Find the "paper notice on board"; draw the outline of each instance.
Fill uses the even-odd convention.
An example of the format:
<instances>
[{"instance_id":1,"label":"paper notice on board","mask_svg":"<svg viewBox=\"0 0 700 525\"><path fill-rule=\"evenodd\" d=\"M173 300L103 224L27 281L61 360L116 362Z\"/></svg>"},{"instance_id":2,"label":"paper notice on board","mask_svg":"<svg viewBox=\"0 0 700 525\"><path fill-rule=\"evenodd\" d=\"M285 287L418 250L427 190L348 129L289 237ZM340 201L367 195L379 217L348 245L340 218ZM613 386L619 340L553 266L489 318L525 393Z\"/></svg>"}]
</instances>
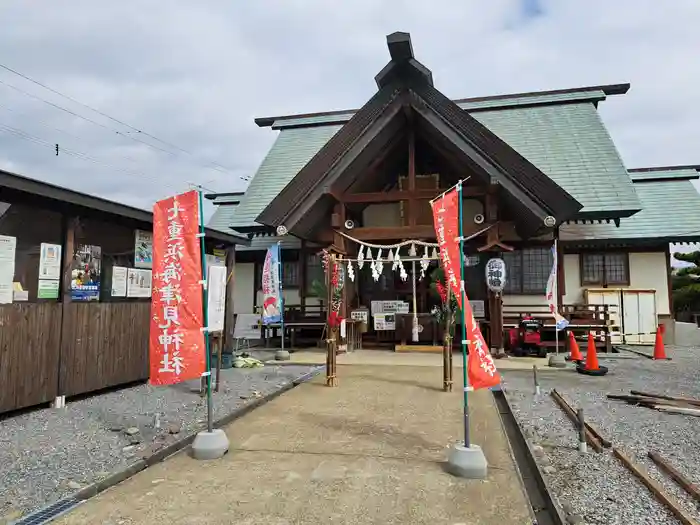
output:
<instances>
[{"instance_id":1,"label":"paper notice on board","mask_svg":"<svg viewBox=\"0 0 700 525\"><path fill-rule=\"evenodd\" d=\"M15 267L16 245L16 237L0 235L0 304L8 304L13 302L13 296L14 290L13 286Z\"/></svg>"},{"instance_id":2,"label":"paper notice on board","mask_svg":"<svg viewBox=\"0 0 700 525\"><path fill-rule=\"evenodd\" d=\"M122 267L114 266L112 269L112 274L111 297L127 297L127 274L128 270L126 267Z\"/></svg>"},{"instance_id":3,"label":"paper notice on board","mask_svg":"<svg viewBox=\"0 0 700 525\"><path fill-rule=\"evenodd\" d=\"M58 299L59 295L60 285L60 280L46 280L40 279L38 283L37 299Z\"/></svg>"},{"instance_id":4,"label":"paper notice on board","mask_svg":"<svg viewBox=\"0 0 700 525\"><path fill-rule=\"evenodd\" d=\"M152 294L152 270L138 269L129 268L127 271L127 297L136 298L150 298Z\"/></svg>"},{"instance_id":5,"label":"paper notice on board","mask_svg":"<svg viewBox=\"0 0 700 525\"><path fill-rule=\"evenodd\" d=\"M209 269L209 273L207 276L207 318L209 331L214 332L223 331L224 327L226 292L226 266L212 265Z\"/></svg>"},{"instance_id":6,"label":"paper notice on board","mask_svg":"<svg viewBox=\"0 0 700 525\"><path fill-rule=\"evenodd\" d=\"M40 248L39 279L42 280L61 280L61 245L46 243L41 243Z\"/></svg>"}]
</instances>

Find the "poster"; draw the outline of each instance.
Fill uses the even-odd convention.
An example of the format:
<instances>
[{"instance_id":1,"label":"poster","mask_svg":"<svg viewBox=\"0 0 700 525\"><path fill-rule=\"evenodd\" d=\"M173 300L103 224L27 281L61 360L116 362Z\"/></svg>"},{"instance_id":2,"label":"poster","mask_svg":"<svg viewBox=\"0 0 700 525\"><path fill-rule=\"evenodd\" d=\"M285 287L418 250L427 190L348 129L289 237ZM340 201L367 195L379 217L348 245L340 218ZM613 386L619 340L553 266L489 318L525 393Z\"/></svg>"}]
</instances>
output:
<instances>
[{"instance_id":1,"label":"poster","mask_svg":"<svg viewBox=\"0 0 700 525\"><path fill-rule=\"evenodd\" d=\"M127 293L127 273L128 269L126 267L122 267L114 266L112 269L112 276L111 297L126 297Z\"/></svg>"},{"instance_id":2,"label":"poster","mask_svg":"<svg viewBox=\"0 0 700 525\"><path fill-rule=\"evenodd\" d=\"M226 256L225 251L215 249L213 254L206 254L205 257L206 266L207 274L206 272L207 277L208 277L211 266L215 265L222 266L226 267Z\"/></svg>"},{"instance_id":3,"label":"poster","mask_svg":"<svg viewBox=\"0 0 700 525\"><path fill-rule=\"evenodd\" d=\"M280 323L282 318L282 301L280 275L280 247L278 243L268 248L263 267L262 274L263 310L262 316L263 324L267 325L271 324Z\"/></svg>"},{"instance_id":4,"label":"poster","mask_svg":"<svg viewBox=\"0 0 700 525\"><path fill-rule=\"evenodd\" d=\"M145 269L136 269L128 268L126 282L127 291L126 296L132 298L149 298L152 294L152 271Z\"/></svg>"},{"instance_id":5,"label":"poster","mask_svg":"<svg viewBox=\"0 0 700 525\"><path fill-rule=\"evenodd\" d=\"M38 286L37 299L59 299L60 280L48 280L40 279L38 282Z\"/></svg>"},{"instance_id":6,"label":"poster","mask_svg":"<svg viewBox=\"0 0 700 525\"><path fill-rule=\"evenodd\" d=\"M13 302L13 297L14 289L13 284L15 269L16 245L16 237L0 235L0 304L8 304Z\"/></svg>"},{"instance_id":7,"label":"poster","mask_svg":"<svg viewBox=\"0 0 700 525\"><path fill-rule=\"evenodd\" d=\"M152 268L153 260L153 233L151 232L140 230L135 230L135 247L134 264L136 268Z\"/></svg>"},{"instance_id":8,"label":"poster","mask_svg":"<svg viewBox=\"0 0 700 525\"><path fill-rule=\"evenodd\" d=\"M373 314L374 330L379 331L388 331L395 330L395 314L383 314Z\"/></svg>"},{"instance_id":9,"label":"poster","mask_svg":"<svg viewBox=\"0 0 700 525\"><path fill-rule=\"evenodd\" d=\"M39 279L42 280L61 280L61 257L62 249L61 245L45 243L41 243L40 250Z\"/></svg>"},{"instance_id":10,"label":"poster","mask_svg":"<svg viewBox=\"0 0 700 525\"><path fill-rule=\"evenodd\" d=\"M90 245L78 245L73 259L71 277L71 297L73 301L99 301L100 291L101 265L101 247Z\"/></svg>"},{"instance_id":11,"label":"poster","mask_svg":"<svg viewBox=\"0 0 700 525\"><path fill-rule=\"evenodd\" d=\"M226 266L214 265L210 267L210 272L207 277L207 317L209 332L218 332L223 331L224 327L226 294Z\"/></svg>"},{"instance_id":12,"label":"poster","mask_svg":"<svg viewBox=\"0 0 700 525\"><path fill-rule=\"evenodd\" d=\"M154 291L152 298L149 344L149 382L153 385L167 385L194 379L199 379L206 369L205 343L203 330L202 265L199 234L199 195L196 190L158 201L154 206L153 259Z\"/></svg>"}]
</instances>

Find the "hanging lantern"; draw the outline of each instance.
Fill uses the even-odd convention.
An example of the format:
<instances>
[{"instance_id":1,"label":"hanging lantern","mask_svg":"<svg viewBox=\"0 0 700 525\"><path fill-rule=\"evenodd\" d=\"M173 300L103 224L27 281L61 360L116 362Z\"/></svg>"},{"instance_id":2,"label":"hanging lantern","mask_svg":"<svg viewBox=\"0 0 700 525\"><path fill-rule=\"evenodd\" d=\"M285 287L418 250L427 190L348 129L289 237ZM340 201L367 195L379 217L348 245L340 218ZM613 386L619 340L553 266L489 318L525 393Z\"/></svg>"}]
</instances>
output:
<instances>
[{"instance_id":1,"label":"hanging lantern","mask_svg":"<svg viewBox=\"0 0 700 525\"><path fill-rule=\"evenodd\" d=\"M486 265L486 282L489 289L490 290L495 293L500 293L504 288L506 281L506 264L501 258L493 258L488 261Z\"/></svg>"}]
</instances>

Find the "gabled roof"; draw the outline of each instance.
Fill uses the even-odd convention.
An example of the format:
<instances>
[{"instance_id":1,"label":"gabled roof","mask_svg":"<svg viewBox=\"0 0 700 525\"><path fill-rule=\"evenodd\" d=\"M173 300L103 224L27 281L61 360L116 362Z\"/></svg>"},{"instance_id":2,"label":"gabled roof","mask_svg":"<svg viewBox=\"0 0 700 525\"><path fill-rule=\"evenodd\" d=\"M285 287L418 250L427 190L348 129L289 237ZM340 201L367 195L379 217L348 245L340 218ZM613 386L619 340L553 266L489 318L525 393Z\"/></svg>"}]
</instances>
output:
<instances>
[{"instance_id":1,"label":"gabled roof","mask_svg":"<svg viewBox=\"0 0 700 525\"><path fill-rule=\"evenodd\" d=\"M560 239L564 241L585 240L633 240L663 243L696 242L700 241L700 194L692 182L700 178L698 172L699 166L676 166L678 167L644 168L629 170L636 192L642 204L642 210L631 217L620 219L619 227L612 223L590 224L563 224L560 229Z\"/></svg>"},{"instance_id":2,"label":"gabled roof","mask_svg":"<svg viewBox=\"0 0 700 525\"><path fill-rule=\"evenodd\" d=\"M28 197L46 206L60 207L75 213L90 213L143 224L153 224L153 212L105 199L93 196L4 170L0 170L0 192L15 196ZM248 238L236 233L229 228L223 230L207 226L204 231L207 238L229 245L242 244L246 245L250 242Z\"/></svg>"},{"instance_id":3,"label":"gabled roof","mask_svg":"<svg viewBox=\"0 0 700 525\"><path fill-rule=\"evenodd\" d=\"M387 37L392 60L376 77L379 90L318 152L294 177L259 215L255 221L270 227L284 225L293 233L303 236L309 233L317 219L328 212L330 188L342 176L344 186L364 175L364 170L381 150L389 147L392 138L406 129L406 111L410 110L433 140L443 143L460 160L460 164L484 180L501 184L521 217L520 226L531 233L541 228L545 217L551 215L560 222L573 217L583 206L551 179L486 127L434 88L430 71L413 58L409 34L396 33Z\"/></svg>"}]
</instances>

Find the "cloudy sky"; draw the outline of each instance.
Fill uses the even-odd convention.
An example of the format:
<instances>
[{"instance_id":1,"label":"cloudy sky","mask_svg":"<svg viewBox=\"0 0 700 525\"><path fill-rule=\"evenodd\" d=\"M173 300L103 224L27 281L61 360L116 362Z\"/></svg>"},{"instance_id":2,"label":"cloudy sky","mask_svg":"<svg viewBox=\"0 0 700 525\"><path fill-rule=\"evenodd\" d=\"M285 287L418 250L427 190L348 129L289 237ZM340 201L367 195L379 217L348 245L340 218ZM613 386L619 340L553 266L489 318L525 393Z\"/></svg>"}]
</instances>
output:
<instances>
[{"instance_id":1,"label":"cloudy sky","mask_svg":"<svg viewBox=\"0 0 700 525\"><path fill-rule=\"evenodd\" d=\"M603 102L600 111L628 167L676 164L700 164L697 131L700 120L699 0L613 0L352 0L167 1L152 0L29 2L22 0L1 1L0 63L76 100L70 100L0 67L0 167L26 175L148 209L157 199L197 183L217 192L243 190L274 139L274 131L255 127L253 117L359 107L377 90L372 78L389 59L384 35L398 30L411 32L416 56L433 71L437 87L452 98L623 82L633 84L629 94ZM96 113L74 101L79 101L105 114Z\"/></svg>"}]
</instances>

